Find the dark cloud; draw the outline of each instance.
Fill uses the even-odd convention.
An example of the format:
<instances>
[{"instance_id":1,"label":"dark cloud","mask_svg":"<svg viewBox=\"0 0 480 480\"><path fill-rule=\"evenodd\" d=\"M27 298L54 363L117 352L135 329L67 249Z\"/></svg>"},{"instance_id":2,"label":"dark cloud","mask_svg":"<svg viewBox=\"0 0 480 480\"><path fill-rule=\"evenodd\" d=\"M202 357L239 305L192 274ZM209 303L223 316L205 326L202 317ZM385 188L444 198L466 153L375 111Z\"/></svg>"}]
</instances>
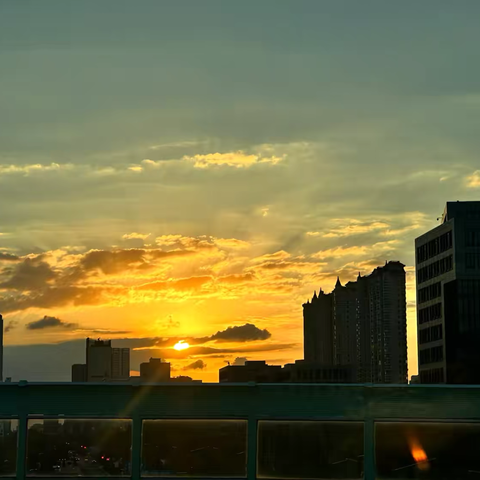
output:
<instances>
[{"instance_id":1,"label":"dark cloud","mask_svg":"<svg viewBox=\"0 0 480 480\"><path fill-rule=\"evenodd\" d=\"M21 259L16 255L3 252L0 252L0 261L17 261Z\"/></svg>"},{"instance_id":2,"label":"dark cloud","mask_svg":"<svg viewBox=\"0 0 480 480\"><path fill-rule=\"evenodd\" d=\"M298 347L298 345L293 343L285 344L266 344L260 343L246 346L234 346L230 348L220 348L205 346L192 346L187 349L179 351L171 348L161 348L155 347L147 348L137 351L142 353L147 359L153 356L168 359L182 359L207 356L209 357L214 356L218 358L218 355L227 354L231 355L240 354L265 352L285 350Z\"/></svg>"},{"instance_id":3,"label":"dark cloud","mask_svg":"<svg viewBox=\"0 0 480 480\"><path fill-rule=\"evenodd\" d=\"M105 250L91 250L85 254L72 274L72 279L77 279L85 277L89 272L98 271L106 275L112 275L121 273L127 271L147 270L155 266L155 260L175 257L193 255L195 251L177 250L165 251L161 249L154 249L132 248L131 249Z\"/></svg>"},{"instance_id":4,"label":"dark cloud","mask_svg":"<svg viewBox=\"0 0 480 480\"><path fill-rule=\"evenodd\" d=\"M93 250L85 254L80 263L80 268L85 271L98 270L107 275L120 273L126 270L144 268L148 266L148 265L144 258L145 250L141 249L126 249L115 251L101 250Z\"/></svg>"},{"instance_id":5,"label":"dark cloud","mask_svg":"<svg viewBox=\"0 0 480 480\"><path fill-rule=\"evenodd\" d=\"M41 260L41 256L36 258L27 258L13 268L4 268L2 274L11 277L0 285L0 288L22 291L32 291L44 288L54 279L56 278L56 274L48 264Z\"/></svg>"},{"instance_id":6,"label":"dark cloud","mask_svg":"<svg viewBox=\"0 0 480 480\"><path fill-rule=\"evenodd\" d=\"M29 330L39 330L49 328L61 327L67 329L75 328L78 325L75 323L68 323L63 321L58 318L49 316L44 316L42 319L26 324L26 328Z\"/></svg>"},{"instance_id":7,"label":"dark cloud","mask_svg":"<svg viewBox=\"0 0 480 480\"><path fill-rule=\"evenodd\" d=\"M240 365L245 365L246 360L247 362L247 357L236 357L232 364L233 365L237 365L242 366Z\"/></svg>"},{"instance_id":8,"label":"dark cloud","mask_svg":"<svg viewBox=\"0 0 480 480\"><path fill-rule=\"evenodd\" d=\"M263 330L252 324L247 324L240 326L229 327L225 330L217 332L211 336L199 337L155 337L118 339L116 342L121 342L119 346L140 349L162 349L162 355L166 355L172 358L182 358L195 355L200 355L204 353L208 355L236 352L241 351L237 348L229 349L219 349L215 347L205 346L203 344L213 341L218 342L239 342L243 343L269 339L272 334L265 329ZM178 351L168 348L175 345L181 339L190 345L189 349ZM253 347L261 349L268 350L270 345L261 345Z\"/></svg>"},{"instance_id":9,"label":"dark cloud","mask_svg":"<svg viewBox=\"0 0 480 480\"><path fill-rule=\"evenodd\" d=\"M189 370L203 369L207 367L206 363L204 363L204 361L200 359L199 359L188 365L183 368L184 371Z\"/></svg>"},{"instance_id":10,"label":"dark cloud","mask_svg":"<svg viewBox=\"0 0 480 480\"><path fill-rule=\"evenodd\" d=\"M95 305L109 303L106 294L113 289L111 288L92 286L83 287L77 286L66 286L62 287L50 287L42 289L29 295L27 294L0 297L0 310L6 313L24 310L35 307L48 309L56 307L72 305L76 306L85 305Z\"/></svg>"},{"instance_id":11,"label":"dark cloud","mask_svg":"<svg viewBox=\"0 0 480 480\"><path fill-rule=\"evenodd\" d=\"M17 327L19 322L15 320L10 320L12 321L9 321L7 325L6 325L4 329L4 333L8 333L9 332Z\"/></svg>"},{"instance_id":12,"label":"dark cloud","mask_svg":"<svg viewBox=\"0 0 480 480\"><path fill-rule=\"evenodd\" d=\"M225 331L220 331L209 337L209 339L221 342L225 342L229 341L236 342L244 342L260 340L266 340L270 338L271 334L268 330L264 329L263 330L257 327L253 324L248 323L242 326L238 326L228 327Z\"/></svg>"}]
</instances>

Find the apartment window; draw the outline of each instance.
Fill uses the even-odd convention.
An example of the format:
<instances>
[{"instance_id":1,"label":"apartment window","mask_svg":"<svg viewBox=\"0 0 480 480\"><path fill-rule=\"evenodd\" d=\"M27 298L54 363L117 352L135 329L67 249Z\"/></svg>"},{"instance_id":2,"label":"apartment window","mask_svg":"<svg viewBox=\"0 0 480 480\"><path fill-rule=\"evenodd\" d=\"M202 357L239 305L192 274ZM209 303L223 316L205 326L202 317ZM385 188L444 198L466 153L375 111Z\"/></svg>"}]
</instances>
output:
<instances>
[{"instance_id":1,"label":"apartment window","mask_svg":"<svg viewBox=\"0 0 480 480\"><path fill-rule=\"evenodd\" d=\"M466 246L469 247L475 247L480 246L480 231L467 231L466 234Z\"/></svg>"},{"instance_id":2,"label":"apartment window","mask_svg":"<svg viewBox=\"0 0 480 480\"><path fill-rule=\"evenodd\" d=\"M478 454L478 444L480 440L480 423L458 423L376 422L375 427L375 457L377 477L385 480L405 478L414 479L466 479L475 477L474 472L480 471L480 458Z\"/></svg>"},{"instance_id":3,"label":"apartment window","mask_svg":"<svg viewBox=\"0 0 480 480\"><path fill-rule=\"evenodd\" d=\"M181 420L159 419L159 420L143 420L142 471L143 476L198 477L246 477L247 420Z\"/></svg>"},{"instance_id":4,"label":"apartment window","mask_svg":"<svg viewBox=\"0 0 480 480\"><path fill-rule=\"evenodd\" d=\"M39 419L33 418L28 419L27 446L27 476L60 476L64 477L93 476L98 477L113 476L117 477L130 476L132 433L132 421L125 419L74 419L62 418Z\"/></svg>"},{"instance_id":5,"label":"apartment window","mask_svg":"<svg viewBox=\"0 0 480 480\"><path fill-rule=\"evenodd\" d=\"M427 322L439 319L442 317L442 303L437 303L430 306L419 310L419 314L418 316L420 325Z\"/></svg>"},{"instance_id":6,"label":"apartment window","mask_svg":"<svg viewBox=\"0 0 480 480\"><path fill-rule=\"evenodd\" d=\"M453 256L449 254L449 256L441 259L422 268L418 270L417 277L418 283L422 283L445 273L449 271L453 270Z\"/></svg>"},{"instance_id":7,"label":"apartment window","mask_svg":"<svg viewBox=\"0 0 480 480\"><path fill-rule=\"evenodd\" d=\"M442 283L438 282L433 284L426 287L422 288L418 291L418 303L423 303L439 297L441 296L441 284Z\"/></svg>"},{"instance_id":8,"label":"apartment window","mask_svg":"<svg viewBox=\"0 0 480 480\"><path fill-rule=\"evenodd\" d=\"M423 329L418 331L419 340L419 344L423 344L435 341L441 340L443 337L443 332L442 325L436 325L431 327Z\"/></svg>"},{"instance_id":9,"label":"apartment window","mask_svg":"<svg viewBox=\"0 0 480 480\"><path fill-rule=\"evenodd\" d=\"M422 263L433 257L438 255L448 250L453 247L452 236L452 232L450 231L430 241L425 244L418 247L416 251L417 257L417 263Z\"/></svg>"},{"instance_id":10,"label":"apartment window","mask_svg":"<svg viewBox=\"0 0 480 480\"><path fill-rule=\"evenodd\" d=\"M259 421L258 428L257 478L308 479L358 479L363 478L364 429L363 423L357 422L288 421Z\"/></svg>"},{"instance_id":11,"label":"apartment window","mask_svg":"<svg viewBox=\"0 0 480 480\"><path fill-rule=\"evenodd\" d=\"M479 257L477 254L473 253L466 253L465 260L465 264L467 269L476 269L477 267L477 257Z\"/></svg>"},{"instance_id":12,"label":"apartment window","mask_svg":"<svg viewBox=\"0 0 480 480\"><path fill-rule=\"evenodd\" d=\"M419 353L419 362L421 366L426 364L439 362L443 360L443 346L433 347L428 349L420 350Z\"/></svg>"},{"instance_id":13,"label":"apartment window","mask_svg":"<svg viewBox=\"0 0 480 480\"><path fill-rule=\"evenodd\" d=\"M8 419L0 419L0 476L7 476L14 477L16 473L17 447L18 420Z\"/></svg>"},{"instance_id":14,"label":"apartment window","mask_svg":"<svg viewBox=\"0 0 480 480\"><path fill-rule=\"evenodd\" d=\"M420 382L423 384L428 384L443 383L444 381L444 372L442 368L435 368L437 369L423 370L420 373Z\"/></svg>"}]
</instances>

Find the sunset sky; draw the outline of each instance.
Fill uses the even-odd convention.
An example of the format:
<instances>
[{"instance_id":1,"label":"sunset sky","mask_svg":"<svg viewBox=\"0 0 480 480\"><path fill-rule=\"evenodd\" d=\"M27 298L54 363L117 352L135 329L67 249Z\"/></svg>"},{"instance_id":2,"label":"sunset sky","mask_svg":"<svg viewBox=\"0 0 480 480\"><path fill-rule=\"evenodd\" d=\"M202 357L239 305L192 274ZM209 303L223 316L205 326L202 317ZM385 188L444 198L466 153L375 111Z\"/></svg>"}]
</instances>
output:
<instances>
[{"instance_id":1,"label":"sunset sky","mask_svg":"<svg viewBox=\"0 0 480 480\"><path fill-rule=\"evenodd\" d=\"M303 357L302 304L320 287L329 292L339 274L343 283L392 259L404 262L407 272L409 375L417 370L414 277L414 237L436 225L447 200L480 200L480 28L480 2L441 0L387 2L383 0L141 1L1 1L0 7L0 309L6 324L4 376L30 380L70 380L70 364L84 361L84 337L112 338L115 346L132 347L132 370L138 371L140 361L159 356L172 362L173 374L217 382L219 368L236 359L262 359L280 365ZM182 339L192 347L182 350L171 348Z\"/></svg>"}]
</instances>

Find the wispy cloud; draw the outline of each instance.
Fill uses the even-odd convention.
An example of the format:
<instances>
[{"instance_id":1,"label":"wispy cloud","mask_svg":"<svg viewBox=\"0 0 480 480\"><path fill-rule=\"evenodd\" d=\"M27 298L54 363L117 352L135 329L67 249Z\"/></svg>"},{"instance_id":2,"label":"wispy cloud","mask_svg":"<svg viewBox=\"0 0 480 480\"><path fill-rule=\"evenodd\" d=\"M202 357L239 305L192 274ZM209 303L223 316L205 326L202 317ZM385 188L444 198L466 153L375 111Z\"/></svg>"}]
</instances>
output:
<instances>
[{"instance_id":1,"label":"wispy cloud","mask_svg":"<svg viewBox=\"0 0 480 480\"><path fill-rule=\"evenodd\" d=\"M468 188L480 188L480 170L476 170L470 175L466 177L466 184Z\"/></svg>"},{"instance_id":2,"label":"wispy cloud","mask_svg":"<svg viewBox=\"0 0 480 480\"><path fill-rule=\"evenodd\" d=\"M132 233L124 234L122 237L122 239L128 240L133 239L137 239L144 240L148 239L151 235L151 233L145 234L140 233L136 232L130 232Z\"/></svg>"},{"instance_id":3,"label":"wispy cloud","mask_svg":"<svg viewBox=\"0 0 480 480\"><path fill-rule=\"evenodd\" d=\"M39 173L44 172L48 172L64 170L72 170L75 166L71 164L66 164L53 163L49 164L39 164L17 165L13 164L9 165L0 165L0 175L17 174L21 174L28 175L32 173L38 172Z\"/></svg>"},{"instance_id":4,"label":"wispy cloud","mask_svg":"<svg viewBox=\"0 0 480 480\"><path fill-rule=\"evenodd\" d=\"M206 168L218 166L226 166L238 168L248 168L256 164L268 164L277 165L283 158L278 156L263 157L257 154L247 154L242 151L237 151L235 152L203 154L199 154L192 156L185 156L184 159L193 163L195 168Z\"/></svg>"},{"instance_id":5,"label":"wispy cloud","mask_svg":"<svg viewBox=\"0 0 480 480\"><path fill-rule=\"evenodd\" d=\"M362 222L352 219L349 223L341 225L337 227L332 229L323 235L323 237L327 238L344 237L363 234L387 228L389 227L389 224L380 221L368 222ZM307 232L307 234L313 235L317 232Z\"/></svg>"},{"instance_id":6,"label":"wispy cloud","mask_svg":"<svg viewBox=\"0 0 480 480\"><path fill-rule=\"evenodd\" d=\"M8 322L4 329L4 332L7 333L14 329L18 326L19 322L15 320L12 320Z\"/></svg>"},{"instance_id":7,"label":"wispy cloud","mask_svg":"<svg viewBox=\"0 0 480 480\"><path fill-rule=\"evenodd\" d=\"M396 239L383 242L378 242L372 245L354 246L344 246L336 247L320 251L312 255L313 258L323 259L345 257L361 257L367 255L373 255L379 252L385 252L394 250L398 242Z\"/></svg>"}]
</instances>

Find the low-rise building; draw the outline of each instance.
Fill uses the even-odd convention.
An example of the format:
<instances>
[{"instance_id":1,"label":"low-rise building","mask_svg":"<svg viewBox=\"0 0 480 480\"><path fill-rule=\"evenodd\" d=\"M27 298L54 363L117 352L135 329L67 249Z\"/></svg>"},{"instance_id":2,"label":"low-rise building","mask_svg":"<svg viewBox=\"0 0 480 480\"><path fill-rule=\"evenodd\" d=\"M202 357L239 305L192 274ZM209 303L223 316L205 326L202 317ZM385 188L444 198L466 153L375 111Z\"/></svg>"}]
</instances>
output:
<instances>
[{"instance_id":1,"label":"low-rise building","mask_svg":"<svg viewBox=\"0 0 480 480\"><path fill-rule=\"evenodd\" d=\"M164 362L159 358L150 358L149 362L145 362L140 364L140 378L142 382L149 382L153 383L166 382L170 381L171 368L171 364L168 362Z\"/></svg>"},{"instance_id":2,"label":"low-rise building","mask_svg":"<svg viewBox=\"0 0 480 480\"><path fill-rule=\"evenodd\" d=\"M320 364L303 360L298 360L292 364L287 364L283 367L279 365L269 365L264 361L246 361L244 365L229 365L224 367L219 370L219 380L222 384L226 382L233 383L243 383L247 382L264 383L353 383L355 377L353 368L350 366L332 366Z\"/></svg>"}]
</instances>

